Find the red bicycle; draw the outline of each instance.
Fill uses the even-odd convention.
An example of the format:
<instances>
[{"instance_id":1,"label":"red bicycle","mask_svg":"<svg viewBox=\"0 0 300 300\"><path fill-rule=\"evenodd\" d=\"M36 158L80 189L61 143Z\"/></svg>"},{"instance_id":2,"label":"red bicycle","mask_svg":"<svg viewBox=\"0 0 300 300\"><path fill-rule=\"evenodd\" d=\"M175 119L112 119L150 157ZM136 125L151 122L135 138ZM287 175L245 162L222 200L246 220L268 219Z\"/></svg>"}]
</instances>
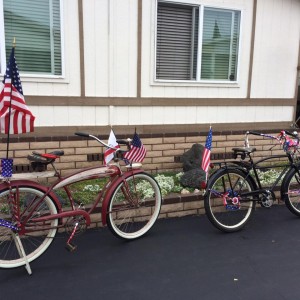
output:
<instances>
[{"instance_id":1,"label":"red bicycle","mask_svg":"<svg viewBox=\"0 0 300 300\"><path fill-rule=\"evenodd\" d=\"M131 240L139 238L149 231L154 224L159 215L162 202L160 187L154 178L141 169L141 164L131 162L125 166L125 172L120 166L124 153L128 151L111 147L93 135L82 133L74 133L79 136L95 139L101 144L115 151L114 162L106 166L102 165L84 169L76 172L66 177L62 177L54 165L56 159L63 155L64 151L54 151L50 153L43 154L35 152L28 157L34 167L38 168L50 164L53 168L57 180L49 187L28 179L11 180L3 177L3 182L0 186L0 268L11 268L24 266L30 275L32 273L29 263L36 259L47 250L60 228L64 228L69 235L66 245L70 252L77 247L71 242L76 234L85 230L91 223L91 215L101 202L101 219L103 226L107 225L114 235L122 239ZM74 199L70 186L75 183L92 179L99 180L107 178L105 185L98 193L89 209L85 209L82 204ZM69 205L63 206L57 193L61 188L67 196ZM119 140L118 143L126 145L130 150L130 140Z\"/></svg>"}]
</instances>

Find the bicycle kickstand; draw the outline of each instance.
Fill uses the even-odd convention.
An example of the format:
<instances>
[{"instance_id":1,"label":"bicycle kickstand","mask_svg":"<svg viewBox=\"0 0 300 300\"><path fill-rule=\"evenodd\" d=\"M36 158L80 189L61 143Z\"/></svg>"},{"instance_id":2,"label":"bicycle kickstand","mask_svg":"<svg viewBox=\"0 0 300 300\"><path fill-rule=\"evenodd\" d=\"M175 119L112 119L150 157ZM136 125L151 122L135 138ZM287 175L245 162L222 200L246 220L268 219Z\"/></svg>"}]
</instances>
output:
<instances>
[{"instance_id":1,"label":"bicycle kickstand","mask_svg":"<svg viewBox=\"0 0 300 300\"><path fill-rule=\"evenodd\" d=\"M33 274L28 260L24 249L22 243L18 234L17 233L12 235L16 245L18 251L20 256L24 258L25 264L25 268L29 275Z\"/></svg>"},{"instance_id":2,"label":"bicycle kickstand","mask_svg":"<svg viewBox=\"0 0 300 300\"><path fill-rule=\"evenodd\" d=\"M71 234L67 242L65 248L66 246L66 249L70 252L72 252L76 250L77 246L72 243L71 242L74 237L76 231L79 224L80 223L76 222Z\"/></svg>"}]
</instances>

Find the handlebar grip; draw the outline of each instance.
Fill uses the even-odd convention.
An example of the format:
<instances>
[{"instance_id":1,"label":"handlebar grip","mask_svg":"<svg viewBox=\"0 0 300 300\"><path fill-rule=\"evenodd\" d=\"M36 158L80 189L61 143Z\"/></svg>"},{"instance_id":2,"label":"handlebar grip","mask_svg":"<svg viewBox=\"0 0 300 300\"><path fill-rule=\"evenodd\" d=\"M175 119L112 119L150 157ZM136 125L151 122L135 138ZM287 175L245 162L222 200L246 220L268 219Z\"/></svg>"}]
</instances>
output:
<instances>
[{"instance_id":1,"label":"handlebar grip","mask_svg":"<svg viewBox=\"0 0 300 300\"><path fill-rule=\"evenodd\" d=\"M80 132L75 132L74 134L78 136L86 137L90 137L90 135L86 133Z\"/></svg>"},{"instance_id":2,"label":"handlebar grip","mask_svg":"<svg viewBox=\"0 0 300 300\"><path fill-rule=\"evenodd\" d=\"M285 130L285 133L295 138L298 138L298 135L291 132Z\"/></svg>"},{"instance_id":3,"label":"handlebar grip","mask_svg":"<svg viewBox=\"0 0 300 300\"><path fill-rule=\"evenodd\" d=\"M248 131L248 134L250 134L259 136L263 135L261 133L252 131Z\"/></svg>"}]
</instances>

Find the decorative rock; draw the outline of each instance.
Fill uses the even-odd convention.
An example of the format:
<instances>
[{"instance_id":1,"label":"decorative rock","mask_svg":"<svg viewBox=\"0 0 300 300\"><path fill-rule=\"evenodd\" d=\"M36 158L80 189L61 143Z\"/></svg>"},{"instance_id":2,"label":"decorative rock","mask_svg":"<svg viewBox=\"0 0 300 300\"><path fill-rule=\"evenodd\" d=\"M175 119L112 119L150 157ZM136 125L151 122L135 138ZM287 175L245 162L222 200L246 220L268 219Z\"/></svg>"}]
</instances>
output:
<instances>
[{"instance_id":1,"label":"decorative rock","mask_svg":"<svg viewBox=\"0 0 300 300\"><path fill-rule=\"evenodd\" d=\"M188 190L184 189L181 191L181 194L190 194L190 192Z\"/></svg>"},{"instance_id":2,"label":"decorative rock","mask_svg":"<svg viewBox=\"0 0 300 300\"><path fill-rule=\"evenodd\" d=\"M201 167L203 153L204 151L204 146L200 144L193 144L192 147L181 156L181 161L183 164L183 171L186 172L193 169L199 169L199 167Z\"/></svg>"},{"instance_id":3,"label":"decorative rock","mask_svg":"<svg viewBox=\"0 0 300 300\"><path fill-rule=\"evenodd\" d=\"M184 173L181 178L180 181L181 185L184 187L189 187L199 189L201 186L201 182L202 182L206 180L206 174L198 165L198 169L193 169Z\"/></svg>"}]
</instances>

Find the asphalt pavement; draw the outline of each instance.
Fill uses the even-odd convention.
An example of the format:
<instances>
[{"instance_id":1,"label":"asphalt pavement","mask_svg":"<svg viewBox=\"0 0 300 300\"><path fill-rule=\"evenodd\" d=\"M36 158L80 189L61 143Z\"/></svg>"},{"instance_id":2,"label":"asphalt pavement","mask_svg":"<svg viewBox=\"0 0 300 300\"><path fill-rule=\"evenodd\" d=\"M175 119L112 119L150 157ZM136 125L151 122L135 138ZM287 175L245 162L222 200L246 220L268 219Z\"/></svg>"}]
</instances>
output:
<instances>
[{"instance_id":1,"label":"asphalt pavement","mask_svg":"<svg viewBox=\"0 0 300 300\"><path fill-rule=\"evenodd\" d=\"M228 234L220 232L211 225L205 215L159 220L148 234L139 240L128 242L120 240L113 236L107 228L97 229L90 229L76 239L77 249L73 254L64 250L66 235L60 235L45 254L31 264L33 274L29 276L24 268L0 269L0 300L9 299L70 299L74 300L105 299L136 300L159 299L235 300L286 299L291 300L300 299L300 220L283 205L265 209L257 209L248 225L240 232Z\"/></svg>"}]
</instances>

